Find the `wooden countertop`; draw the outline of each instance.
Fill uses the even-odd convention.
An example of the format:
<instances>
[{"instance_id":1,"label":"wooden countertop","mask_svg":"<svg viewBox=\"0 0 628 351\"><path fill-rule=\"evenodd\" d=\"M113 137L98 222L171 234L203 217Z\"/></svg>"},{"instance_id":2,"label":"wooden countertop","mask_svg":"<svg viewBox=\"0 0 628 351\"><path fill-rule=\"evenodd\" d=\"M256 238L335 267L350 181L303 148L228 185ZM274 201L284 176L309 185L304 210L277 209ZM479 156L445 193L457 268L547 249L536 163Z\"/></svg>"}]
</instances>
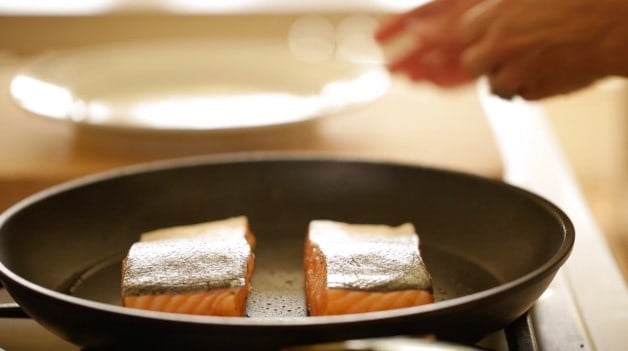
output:
<instances>
[{"instance_id":1,"label":"wooden countertop","mask_svg":"<svg viewBox=\"0 0 628 351\"><path fill-rule=\"evenodd\" d=\"M452 91L444 91L422 85L415 85L395 78L392 87L385 96L366 106L301 124L264 130L224 133L168 134L108 131L78 126L68 122L53 120L33 115L23 110L14 103L9 94L9 82L26 60L17 60L0 66L0 194L0 209L4 209L26 195L58 182L94 173L144 162L195 155L255 151L299 151L370 157L463 171L493 177L501 176L501 162L494 139L473 87Z\"/></svg>"}]
</instances>

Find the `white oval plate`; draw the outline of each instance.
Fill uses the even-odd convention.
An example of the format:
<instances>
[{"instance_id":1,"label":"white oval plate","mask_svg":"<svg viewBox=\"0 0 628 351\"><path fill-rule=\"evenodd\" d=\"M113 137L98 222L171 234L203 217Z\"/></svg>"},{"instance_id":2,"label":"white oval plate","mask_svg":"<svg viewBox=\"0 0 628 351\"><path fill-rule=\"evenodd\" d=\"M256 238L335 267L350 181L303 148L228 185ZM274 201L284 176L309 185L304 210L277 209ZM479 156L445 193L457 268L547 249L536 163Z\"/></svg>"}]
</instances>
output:
<instances>
[{"instance_id":1,"label":"white oval plate","mask_svg":"<svg viewBox=\"0 0 628 351\"><path fill-rule=\"evenodd\" d=\"M305 62L292 55L287 41L233 38L228 40L184 40L102 45L46 54L36 59L12 79L10 92L15 101L25 109L38 115L90 126L142 130L190 131L243 129L302 122L376 99L386 91L390 82L388 73L380 65L349 62L338 59L328 59L321 62Z\"/></svg>"}]
</instances>

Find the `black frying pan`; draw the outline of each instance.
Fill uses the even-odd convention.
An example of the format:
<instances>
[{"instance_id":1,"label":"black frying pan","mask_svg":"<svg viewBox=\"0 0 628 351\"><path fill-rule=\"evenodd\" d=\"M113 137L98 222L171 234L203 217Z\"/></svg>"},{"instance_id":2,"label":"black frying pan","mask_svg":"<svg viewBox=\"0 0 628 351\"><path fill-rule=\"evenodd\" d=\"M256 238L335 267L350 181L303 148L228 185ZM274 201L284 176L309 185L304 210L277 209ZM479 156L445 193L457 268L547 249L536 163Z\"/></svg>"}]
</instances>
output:
<instances>
[{"instance_id":1,"label":"black frying pan","mask_svg":"<svg viewBox=\"0 0 628 351\"><path fill-rule=\"evenodd\" d=\"M465 174L413 166L368 161L256 155L191 159L148 165L80 180L46 190L12 207L0 217L0 278L10 294L27 314L58 335L80 346L121 348L128 346L179 349L272 349L287 345L391 335L435 333L445 340L462 341L480 337L509 324L533 305L568 256L574 241L573 226L561 210L540 197L504 183ZM120 261L140 233L157 228L215 220L237 215L247 215L258 240L255 270L247 318L190 316L128 309L120 306ZM421 234L423 256L433 276L437 301L433 305L380 312L328 317L307 317L303 306L302 251L307 222L319 218L358 223L399 224L410 220Z\"/></svg>"}]
</instances>

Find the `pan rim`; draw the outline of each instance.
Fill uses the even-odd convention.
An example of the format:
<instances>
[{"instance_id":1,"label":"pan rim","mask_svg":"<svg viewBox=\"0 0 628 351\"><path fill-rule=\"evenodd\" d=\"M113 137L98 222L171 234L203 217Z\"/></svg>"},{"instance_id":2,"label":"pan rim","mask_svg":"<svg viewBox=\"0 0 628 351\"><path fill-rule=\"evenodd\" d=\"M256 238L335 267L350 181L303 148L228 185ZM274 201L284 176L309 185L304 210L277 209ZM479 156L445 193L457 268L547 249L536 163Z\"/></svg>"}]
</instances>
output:
<instances>
[{"instance_id":1,"label":"pan rim","mask_svg":"<svg viewBox=\"0 0 628 351\"><path fill-rule=\"evenodd\" d=\"M245 327L277 327L327 325L375 321L381 321L392 318L444 313L468 304L480 303L496 296L507 293L517 288L547 277L548 273L555 274L569 257L575 242L575 227L565 212L549 200L528 190L501 180L455 170L433 167L409 162L352 155L338 155L322 153L282 152L237 152L231 153L185 157L148 162L119 168L81 177L52 186L27 197L13 205L0 214L0 228L14 215L43 199L74 189L109 180L134 175L178 168L232 163L269 162L331 162L354 163L405 167L470 179L481 182L487 182L505 189L516 192L541 206L558 219L562 226L563 239L561 245L552 256L540 266L516 279L485 290L427 305L383 311L331 316L273 317L230 317L190 315L134 309L77 297L36 284L12 271L0 261L0 277L5 277L14 283L41 295L85 308L131 317L180 323Z\"/></svg>"}]
</instances>

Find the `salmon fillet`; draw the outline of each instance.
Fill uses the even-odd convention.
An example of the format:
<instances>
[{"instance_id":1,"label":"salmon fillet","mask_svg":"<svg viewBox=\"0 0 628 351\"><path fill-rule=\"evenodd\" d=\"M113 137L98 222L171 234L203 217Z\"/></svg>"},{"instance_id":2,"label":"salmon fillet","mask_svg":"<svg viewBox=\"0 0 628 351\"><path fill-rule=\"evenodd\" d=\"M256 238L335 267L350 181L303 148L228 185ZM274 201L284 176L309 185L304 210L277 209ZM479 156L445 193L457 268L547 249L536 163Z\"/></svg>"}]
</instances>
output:
<instances>
[{"instance_id":1,"label":"salmon fillet","mask_svg":"<svg viewBox=\"0 0 628 351\"><path fill-rule=\"evenodd\" d=\"M247 217L235 217L224 220L162 229L142 234L140 240L132 245L122 264L122 304L126 307L167 312L219 316L244 316L247 297L250 289L250 280L254 265L254 254L255 238L249 227Z\"/></svg>"},{"instance_id":2,"label":"salmon fillet","mask_svg":"<svg viewBox=\"0 0 628 351\"><path fill-rule=\"evenodd\" d=\"M322 220L314 220L310 224L305 244L305 284L308 313L313 316L357 313L377 311L421 305L434 302L432 291L431 277L420 255L418 236L410 223L395 227L376 225L352 224Z\"/></svg>"}]
</instances>

